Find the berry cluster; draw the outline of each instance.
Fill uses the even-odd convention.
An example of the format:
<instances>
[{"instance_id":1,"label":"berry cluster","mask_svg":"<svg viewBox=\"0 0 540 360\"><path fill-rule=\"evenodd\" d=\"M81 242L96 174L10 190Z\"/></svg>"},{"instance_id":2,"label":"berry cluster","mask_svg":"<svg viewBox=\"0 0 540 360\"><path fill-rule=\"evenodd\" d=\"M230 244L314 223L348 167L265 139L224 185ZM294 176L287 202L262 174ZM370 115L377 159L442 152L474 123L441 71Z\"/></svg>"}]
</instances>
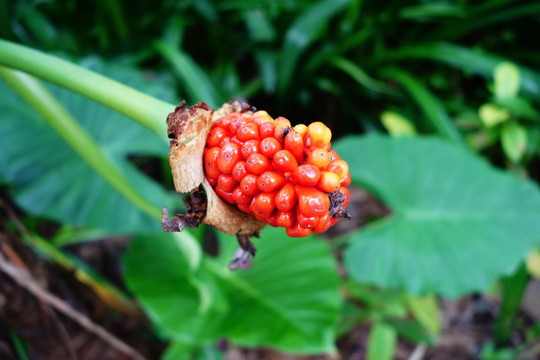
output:
<instances>
[{"instance_id":1,"label":"berry cluster","mask_svg":"<svg viewBox=\"0 0 540 360\"><path fill-rule=\"evenodd\" d=\"M315 122L308 126L301 124L291 127L290 121L282 117L273 119L264 111L239 113L235 112L219 119L214 123L208 136L204 153L204 166L206 178L217 194L228 203L235 205L241 210L272 226L285 227L288 235L292 237L308 236L311 232L318 233L324 232L342 217L348 215L344 208L349 201L349 193L346 187L351 181L347 163L339 158L336 152L330 149L331 132L322 122Z\"/></svg>"}]
</instances>

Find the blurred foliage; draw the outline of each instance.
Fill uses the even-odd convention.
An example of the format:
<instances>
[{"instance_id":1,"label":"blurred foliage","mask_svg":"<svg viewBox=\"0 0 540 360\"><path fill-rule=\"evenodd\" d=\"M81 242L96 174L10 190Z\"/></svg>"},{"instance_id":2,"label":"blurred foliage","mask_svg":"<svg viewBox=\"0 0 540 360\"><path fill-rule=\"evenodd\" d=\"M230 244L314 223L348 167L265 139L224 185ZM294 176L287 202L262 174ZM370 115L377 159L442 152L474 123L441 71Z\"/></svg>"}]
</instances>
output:
<instances>
[{"instance_id":1,"label":"blurred foliage","mask_svg":"<svg viewBox=\"0 0 540 360\"><path fill-rule=\"evenodd\" d=\"M253 269L231 275L225 267L235 241L221 237L222 251L217 259L202 255L203 231L175 236L147 234L157 228L84 163L42 120L2 85L0 139L7 149L0 157L0 176L19 205L31 213L63 223L65 231L55 237L58 244L93 238L92 231L130 232L134 239L125 257L126 281L151 318L158 334L172 342L164 357L218 355L213 345L222 335L246 347L267 345L296 352L334 351L334 339L359 324L373 324L366 353L370 359L391 358L397 337L432 345L441 329L434 294L454 297L484 289L502 276L503 308L496 330L496 348L488 344L480 355L486 359L508 358L514 351L502 348L514 326L511 320L529 278L520 262L538 241L539 195L537 184L540 178L540 52L534 35L540 31L540 4L536 1L449 1L273 0L124 1L0 0L0 37L61 56L172 103L186 98L190 104L203 100L213 107L239 96L275 116L284 115L294 123L326 122L336 137L355 134L334 143L351 165L353 182L369 189L392 209L392 216L346 236L345 266L351 277L339 280L347 295L340 297L337 274L329 249L313 237L293 242L275 230L264 230ZM104 108L55 87L51 90L142 194L152 192L155 205L170 205L170 177L163 150L152 134ZM34 146L50 148L50 153L25 152L25 134L41 134ZM362 133L385 133L405 139L358 135ZM163 188L138 172L132 164L152 175ZM131 220L116 226L120 214ZM505 172L491 168L477 154ZM347 300L339 316L340 298ZM77 167L84 175L71 177ZM530 178L526 182L513 175Z\"/></svg>"}]
</instances>

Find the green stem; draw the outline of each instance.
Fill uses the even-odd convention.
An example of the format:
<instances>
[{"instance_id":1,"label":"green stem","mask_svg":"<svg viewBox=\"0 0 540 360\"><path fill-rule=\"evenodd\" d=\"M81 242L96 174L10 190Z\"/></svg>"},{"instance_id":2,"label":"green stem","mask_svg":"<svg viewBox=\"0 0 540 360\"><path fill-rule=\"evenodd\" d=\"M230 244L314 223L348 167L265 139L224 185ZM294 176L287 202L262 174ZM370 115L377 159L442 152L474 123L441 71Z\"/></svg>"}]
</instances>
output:
<instances>
[{"instance_id":1,"label":"green stem","mask_svg":"<svg viewBox=\"0 0 540 360\"><path fill-rule=\"evenodd\" d=\"M161 210L142 196L117 167L103 152L99 146L76 121L57 99L36 79L27 74L0 66L0 77L25 101L41 115L44 119L82 159L88 163L102 178L137 207L147 214L156 219L161 219Z\"/></svg>"},{"instance_id":2,"label":"green stem","mask_svg":"<svg viewBox=\"0 0 540 360\"><path fill-rule=\"evenodd\" d=\"M23 71L40 78L73 91L104 105L131 118L152 131L162 138L167 141L167 136L165 119L168 113L174 110L174 105L168 103L155 98L91 71L61 59L24 46L0 39L0 65Z\"/></svg>"}]
</instances>

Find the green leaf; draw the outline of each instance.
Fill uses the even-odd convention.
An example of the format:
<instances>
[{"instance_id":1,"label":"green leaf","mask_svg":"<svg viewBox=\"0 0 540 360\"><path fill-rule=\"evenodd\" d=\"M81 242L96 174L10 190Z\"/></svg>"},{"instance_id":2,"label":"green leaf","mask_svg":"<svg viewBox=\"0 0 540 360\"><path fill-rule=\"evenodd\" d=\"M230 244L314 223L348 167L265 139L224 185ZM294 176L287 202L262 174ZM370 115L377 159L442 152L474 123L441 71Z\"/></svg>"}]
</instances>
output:
<instances>
[{"instance_id":1,"label":"green leaf","mask_svg":"<svg viewBox=\"0 0 540 360\"><path fill-rule=\"evenodd\" d=\"M209 276L208 272L201 268L201 250L196 240L187 233L163 233L150 236L137 236L132 239L130 246L123 259L126 268L125 279L129 287L135 294L154 323L170 338L190 344L202 344L216 339L216 329L220 328L222 319L226 313L228 305L222 293Z\"/></svg>"},{"instance_id":2,"label":"green leaf","mask_svg":"<svg viewBox=\"0 0 540 360\"><path fill-rule=\"evenodd\" d=\"M281 54L281 65L279 72L278 88L283 92L289 84L299 58L306 48L319 37L320 37L323 29L327 26L330 19L347 5L350 0L324 0L316 3L307 8L304 12L297 17L291 27L287 30Z\"/></svg>"},{"instance_id":3,"label":"green leaf","mask_svg":"<svg viewBox=\"0 0 540 360\"><path fill-rule=\"evenodd\" d=\"M394 354L397 342L397 331L391 326L382 322L377 322L372 325L368 341L367 356L367 360L389 360L393 359Z\"/></svg>"},{"instance_id":4,"label":"green leaf","mask_svg":"<svg viewBox=\"0 0 540 360\"><path fill-rule=\"evenodd\" d=\"M181 343L177 342L172 344L167 348L166 352L162 355L161 360L177 360L181 359L198 360L223 360L224 356L215 345L205 345L201 347L195 347Z\"/></svg>"},{"instance_id":5,"label":"green leaf","mask_svg":"<svg viewBox=\"0 0 540 360\"><path fill-rule=\"evenodd\" d=\"M491 103L487 103L480 106L478 113L478 115L486 127L492 127L498 124L508 120L510 118L510 114L508 110L500 107Z\"/></svg>"},{"instance_id":6,"label":"green leaf","mask_svg":"<svg viewBox=\"0 0 540 360\"><path fill-rule=\"evenodd\" d=\"M64 223L77 226L85 225L115 233L144 230L159 230L160 223L144 213L107 183L82 160L45 122L2 83L0 87L0 106L3 110L3 119L0 123L0 142L5 146L0 155L0 181L9 183L13 186L15 201L30 213L51 218ZM133 186L157 207L172 205L175 198L167 194L159 185L142 174L126 158L130 155L151 155L166 156L167 148L161 139L148 130L119 114L69 91L49 85L52 92L96 142L115 165L126 174ZM125 64L110 65L106 67L96 58L84 59L83 64L98 71L112 74L123 83L145 89L150 93L171 96L171 91L146 81L141 73L134 70Z\"/></svg>"},{"instance_id":7,"label":"green leaf","mask_svg":"<svg viewBox=\"0 0 540 360\"><path fill-rule=\"evenodd\" d=\"M336 150L348 162L353 183L363 186L391 207L392 213L389 217L352 235L351 242L344 255L345 265L350 276L358 281L420 294L434 293L452 297L487 288L497 277L511 273L540 237L540 191L531 183L495 169L463 148L452 146L433 138L390 138L379 136L350 136L334 144Z\"/></svg>"},{"instance_id":8,"label":"green leaf","mask_svg":"<svg viewBox=\"0 0 540 360\"><path fill-rule=\"evenodd\" d=\"M509 122L504 125L501 132L501 141L503 149L507 157L514 163L519 163L521 160L526 150L527 142L527 130L522 126L517 123L513 122Z\"/></svg>"},{"instance_id":9,"label":"green leaf","mask_svg":"<svg viewBox=\"0 0 540 360\"><path fill-rule=\"evenodd\" d=\"M508 62L504 62L496 66L494 73L494 82L495 92L496 98L500 100L517 96L519 90L520 82L520 76L519 69L513 64Z\"/></svg>"},{"instance_id":10,"label":"green leaf","mask_svg":"<svg viewBox=\"0 0 540 360\"><path fill-rule=\"evenodd\" d=\"M381 114L381 121L384 127L387 129L388 133L394 136L412 136L416 135L416 130L414 126L411 121L399 114L391 111L386 111Z\"/></svg>"},{"instance_id":11,"label":"green leaf","mask_svg":"<svg viewBox=\"0 0 540 360\"><path fill-rule=\"evenodd\" d=\"M409 307L416 320L426 329L433 334L438 334L441 328L441 321L439 308L437 298L431 295L423 296L417 296L405 295Z\"/></svg>"},{"instance_id":12,"label":"green leaf","mask_svg":"<svg viewBox=\"0 0 540 360\"><path fill-rule=\"evenodd\" d=\"M200 266L189 271L187 265L188 253L176 248L181 242L165 235L141 239L135 238L129 251L125 256L127 282L155 323L173 338L198 343L205 343L226 337L241 345L250 347L269 346L283 350L301 353L317 353L334 351L335 328L341 304L335 263L327 247L313 237L293 239L288 238L281 229L268 228L261 232L261 238L256 241L257 255L249 269L232 272L228 270L227 264L237 246L235 237L220 234L222 253L218 259L204 258ZM194 284L208 290L198 292ZM201 303L204 298L208 304L203 307ZM193 281L194 276L199 282Z\"/></svg>"}]
</instances>

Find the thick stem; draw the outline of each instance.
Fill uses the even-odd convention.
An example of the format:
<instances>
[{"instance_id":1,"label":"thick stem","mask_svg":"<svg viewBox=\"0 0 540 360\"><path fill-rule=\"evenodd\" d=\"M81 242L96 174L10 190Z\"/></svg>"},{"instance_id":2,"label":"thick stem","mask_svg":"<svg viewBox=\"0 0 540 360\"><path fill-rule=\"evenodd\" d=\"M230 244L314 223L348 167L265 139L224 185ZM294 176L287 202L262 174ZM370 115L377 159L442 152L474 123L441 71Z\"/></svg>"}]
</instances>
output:
<instances>
[{"instance_id":1,"label":"thick stem","mask_svg":"<svg viewBox=\"0 0 540 360\"><path fill-rule=\"evenodd\" d=\"M166 141L167 139L165 120L168 113L174 110L174 105L165 102L145 94L108 78L64 60L24 46L0 39L0 65L20 70L80 94L127 116L149 129Z\"/></svg>"}]
</instances>

